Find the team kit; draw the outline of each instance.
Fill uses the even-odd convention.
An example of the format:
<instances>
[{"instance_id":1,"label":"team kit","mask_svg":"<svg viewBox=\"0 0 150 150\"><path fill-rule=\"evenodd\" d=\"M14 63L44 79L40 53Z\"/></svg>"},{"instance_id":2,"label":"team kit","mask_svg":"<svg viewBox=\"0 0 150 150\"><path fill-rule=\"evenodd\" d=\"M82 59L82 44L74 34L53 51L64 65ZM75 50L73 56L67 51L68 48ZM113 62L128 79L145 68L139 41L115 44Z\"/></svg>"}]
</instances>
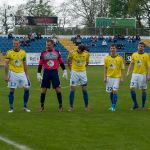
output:
<instances>
[{"instance_id":1,"label":"team kit","mask_svg":"<svg viewBox=\"0 0 150 150\"><path fill-rule=\"evenodd\" d=\"M110 47L110 51L109 55L104 58L104 81L106 84L106 92L110 93L110 98L111 106L109 110L115 113L118 96L118 93L120 82L123 82L125 76L129 76L130 72L132 75L130 85L130 91L131 97L133 101L133 105L132 110L138 109L140 107L143 109L145 109L147 81L150 80L150 58L149 54L145 53L144 50L145 45L142 41L138 45L138 51L132 54L132 55L130 64L128 68L127 73L124 73L125 66L124 64L124 60L121 56L117 54L117 50L116 45L112 44ZM59 77L58 70L59 66L63 69L63 76L66 80L68 77L67 71L61 56L60 52L54 48L54 41L49 39L46 42L46 50L41 53L40 59L37 72L37 80L41 83L40 104L40 111L42 112L44 111L44 107L47 89L53 88L55 90L58 101L58 110L61 112L65 111L63 109L62 96ZM24 111L29 112L31 111L27 106L30 94L29 92L30 84L28 73L26 58L26 52L20 48L20 41L17 39L13 39L13 48L7 52L5 60L5 80L8 84L9 92L8 96L9 104L9 113L14 113L14 92L17 87L22 87L24 90L23 103L24 107ZM88 102L89 100L87 88L87 78L86 69L88 65L89 61L89 54L84 45L80 44L77 50L71 51L68 56L68 61L67 61L71 76L70 79L70 93L69 98L70 106L68 110L70 112L74 111L74 100L76 88L79 84L81 85L82 95L83 93L84 107L85 111L89 111ZM136 90L137 86L141 91L142 106L138 106L135 89Z\"/></svg>"}]
</instances>

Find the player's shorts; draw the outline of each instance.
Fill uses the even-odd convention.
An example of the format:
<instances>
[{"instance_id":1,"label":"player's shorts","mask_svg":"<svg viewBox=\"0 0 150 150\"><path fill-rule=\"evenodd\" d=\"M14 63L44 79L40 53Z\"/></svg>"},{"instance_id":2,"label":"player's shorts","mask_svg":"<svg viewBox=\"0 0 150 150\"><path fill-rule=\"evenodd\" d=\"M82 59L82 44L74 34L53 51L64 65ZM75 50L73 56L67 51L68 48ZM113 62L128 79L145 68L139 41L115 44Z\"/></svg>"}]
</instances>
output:
<instances>
[{"instance_id":1,"label":"player's shorts","mask_svg":"<svg viewBox=\"0 0 150 150\"><path fill-rule=\"evenodd\" d=\"M139 89L147 89L147 83L146 74L137 74L133 73L132 76L130 84L130 88L136 88L138 85Z\"/></svg>"},{"instance_id":2,"label":"player's shorts","mask_svg":"<svg viewBox=\"0 0 150 150\"><path fill-rule=\"evenodd\" d=\"M45 69L43 75L42 83L41 84L41 88L50 88L51 86L51 82L54 89L58 87L60 87L60 82L58 72L58 70L49 70Z\"/></svg>"},{"instance_id":3,"label":"player's shorts","mask_svg":"<svg viewBox=\"0 0 150 150\"><path fill-rule=\"evenodd\" d=\"M113 91L118 91L119 88L120 78L117 78L107 77L106 88L106 92L111 93Z\"/></svg>"},{"instance_id":4,"label":"player's shorts","mask_svg":"<svg viewBox=\"0 0 150 150\"><path fill-rule=\"evenodd\" d=\"M17 73L12 71L9 71L9 76L8 87L11 88L23 87L27 89L29 89L30 85L30 83L27 78L25 72L21 73Z\"/></svg>"},{"instance_id":5,"label":"player's shorts","mask_svg":"<svg viewBox=\"0 0 150 150\"><path fill-rule=\"evenodd\" d=\"M72 70L71 72L70 85L73 86L77 86L79 84L82 86L86 86L87 84L87 78L86 71L82 72L77 72Z\"/></svg>"}]
</instances>

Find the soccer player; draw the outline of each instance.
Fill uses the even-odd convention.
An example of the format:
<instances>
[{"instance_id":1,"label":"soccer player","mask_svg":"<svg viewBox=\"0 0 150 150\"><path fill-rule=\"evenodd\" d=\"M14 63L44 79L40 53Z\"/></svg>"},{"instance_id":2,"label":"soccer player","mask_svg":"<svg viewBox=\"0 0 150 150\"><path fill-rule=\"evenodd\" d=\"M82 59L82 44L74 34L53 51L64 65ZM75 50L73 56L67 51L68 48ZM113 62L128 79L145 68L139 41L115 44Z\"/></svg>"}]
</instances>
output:
<instances>
[{"instance_id":1,"label":"soccer player","mask_svg":"<svg viewBox=\"0 0 150 150\"><path fill-rule=\"evenodd\" d=\"M61 92L60 83L58 72L59 64L63 70L63 78L64 76L67 80L67 71L63 62L60 52L55 49L54 48L54 41L49 39L46 43L46 49L45 51L41 53L38 69L37 78L38 81L41 82L41 95L40 99L41 105L41 112L45 111L44 110L44 103L47 90L48 89L50 88L52 82L52 85L56 92L58 101L59 103L59 111L61 112L63 111L62 100L62 96ZM43 78L41 75L42 67L44 69Z\"/></svg>"},{"instance_id":2,"label":"soccer player","mask_svg":"<svg viewBox=\"0 0 150 150\"><path fill-rule=\"evenodd\" d=\"M8 95L9 99L10 110L7 112L12 113L13 111L14 93L16 88L19 87L23 87L24 89L24 109L26 112L30 112L30 111L27 107L27 105L29 97L29 89L30 85L28 73L27 69L26 56L26 52L24 50L20 49L20 41L18 39L14 39L16 40L13 40L13 49L9 50L6 55L5 68L5 81L8 82L8 87L10 88L9 97Z\"/></svg>"},{"instance_id":3,"label":"soccer player","mask_svg":"<svg viewBox=\"0 0 150 150\"><path fill-rule=\"evenodd\" d=\"M87 81L86 68L89 62L89 54L86 50L85 46L83 45L79 45L77 50L70 53L68 57L68 66L71 72L70 85L71 86L70 93L70 107L69 111L73 111L74 99L74 98L76 87L78 84L79 82L82 88L83 97L85 105L85 111L88 111L88 98L87 85Z\"/></svg>"},{"instance_id":4,"label":"soccer player","mask_svg":"<svg viewBox=\"0 0 150 150\"><path fill-rule=\"evenodd\" d=\"M118 92L120 81L124 81L123 80L124 61L122 57L117 54L116 44L115 46L114 44L110 46L110 55L106 56L104 60L104 82L106 82L106 92L110 93L111 106L110 110L114 112L116 109L116 105L118 97Z\"/></svg>"},{"instance_id":5,"label":"soccer player","mask_svg":"<svg viewBox=\"0 0 150 150\"><path fill-rule=\"evenodd\" d=\"M132 69L133 70L132 75L132 76L130 84L130 91L133 102L133 110L138 108L139 107L137 101L136 94L135 90L138 85L139 88L142 92L142 106L143 110L145 107L146 97L147 81L148 80L150 80L150 58L148 54L144 52L145 43L141 42L138 44L138 51L132 54L131 61L131 62L128 68L127 75L128 76Z\"/></svg>"}]
</instances>

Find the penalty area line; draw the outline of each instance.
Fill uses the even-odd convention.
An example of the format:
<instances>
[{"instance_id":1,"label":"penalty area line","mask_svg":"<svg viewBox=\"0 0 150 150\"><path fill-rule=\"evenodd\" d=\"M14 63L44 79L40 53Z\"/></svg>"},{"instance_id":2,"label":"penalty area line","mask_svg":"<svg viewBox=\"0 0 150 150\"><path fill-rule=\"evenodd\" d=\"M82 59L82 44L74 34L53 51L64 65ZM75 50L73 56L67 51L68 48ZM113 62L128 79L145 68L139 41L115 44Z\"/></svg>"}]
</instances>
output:
<instances>
[{"instance_id":1,"label":"penalty area line","mask_svg":"<svg viewBox=\"0 0 150 150\"><path fill-rule=\"evenodd\" d=\"M1 136L0 137L0 141L3 141L4 143L8 143L7 144L12 146L18 149L19 150L30 150L32 149L24 145L16 143L16 142L9 139L5 137Z\"/></svg>"}]
</instances>

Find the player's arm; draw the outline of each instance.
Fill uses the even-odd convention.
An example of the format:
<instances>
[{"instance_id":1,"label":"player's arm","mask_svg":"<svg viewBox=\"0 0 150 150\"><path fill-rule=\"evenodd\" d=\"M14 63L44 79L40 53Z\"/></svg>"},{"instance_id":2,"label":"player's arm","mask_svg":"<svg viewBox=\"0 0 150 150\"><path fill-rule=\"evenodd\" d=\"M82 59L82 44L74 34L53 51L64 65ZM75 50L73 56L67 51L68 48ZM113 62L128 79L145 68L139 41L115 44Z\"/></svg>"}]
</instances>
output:
<instances>
[{"instance_id":1,"label":"player's arm","mask_svg":"<svg viewBox=\"0 0 150 150\"><path fill-rule=\"evenodd\" d=\"M134 56L132 54L131 61L128 68L126 76L127 75L128 76L133 69L134 65Z\"/></svg>"},{"instance_id":2,"label":"player's arm","mask_svg":"<svg viewBox=\"0 0 150 150\"><path fill-rule=\"evenodd\" d=\"M150 55L148 58L148 69L147 80L150 80Z\"/></svg>"},{"instance_id":3,"label":"player's arm","mask_svg":"<svg viewBox=\"0 0 150 150\"><path fill-rule=\"evenodd\" d=\"M27 77L28 78L29 78L28 73L28 69L27 62L25 60L23 63L25 73Z\"/></svg>"},{"instance_id":4,"label":"player's arm","mask_svg":"<svg viewBox=\"0 0 150 150\"><path fill-rule=\"evenodd\" d=\"M150 80L150 65L148 68L147 80Z\"/></svg>"},{"instance_id":5,"label":"player's arm","mask_svg":"<svg viewBox=\"0 0 150 150\"><path fill-rule=\"evenodd\" d=\"M62 67L63 73L62 77L66 79L67 81L68 77L68 74L64 63L61 55L59 51L59 55L58 59L61 69Z\"/></svg>"},{"instance_id":6,"label":"player's arm","mask_svg":"<svg viewBox=\"0 0 150 150\"><path fill-rule=\"evenodd\" d=\"M122 57L122 59L121 62L122 60L121 67L121 81L125 80L124 79L125 69L125 63L123 59Z\"/></svg>"},{"instance_id":7,"label":"player's arm","mask_svg":"<svg viewBox=\"0 0 150 150\"><path fill-rule=\"evenodd\" d=\"M61 67L63 71L66 70L65 64L64 63L60 54L59 55L58 59L59 61L60 67Z\"/></svg>"},{"instance_id":8,"label":"player's arm","mask_svg":"<svg viewBox=\"0 0 150 150\"><path fill-rule=\"evenodd\" d=\"M28 68L26 60L26 53L24 54L23 63L24 71L26 75L27 79L29 79L28 72Z\"/></svg>"},{"instance_id":9,"label":"player's arm","mask_svg":"<svg viewBox=\"0 0 150 150\"><path fill-rule=\"evenodd\" d=\"M108 81L107 80L107 68L105 64L104 65L104 82Z\"/></svg>"},{"instance_id":10,"label":"player's arm","mask_svg":"<svg viewBox=\"0 0 150 150\"><path fill-rule=\"evenodd\" d=\"M86 61L86 68L88 66L89 62L89 53L88 53Z\"/></svg>"},{"instance_id":11,"label":"player's arm","mask_svg":"<svg viewBox=\"0 0 150 150\"><path fill-rule=\"evenodd\" d=\"M5 61L5 67L4 65L5 71L5 81L8 81L9 79L8 74L9 68L9 64L11 56L10 52L9 50L6 54Z\"/></svg>"},{"instance_id":12,"label":"player's arm","mask_svg":"<svg viewBox=\"0 0 150 150\"><path fill-rule=\"evenodd\" d=\"M43 57L43 53L41 53L41 54L38 67L37 74L37 79L40 83L42 80L42 75L41 77L42 67L44 63Z\"/></svg>"},{"instance_id":13,"label":"player's arm","mask_svg":"<svg viewBox=\"0 0 150 150\"><path fill-rule=\"evenodd\" d=\"M104 82L108 81L107 80L107 64L106 66L107 61L105 57L104 62Z\"/></svg>"},{"instance_id":14,"label":"player's arm","mask_svg":"<svg viewBox=\"0 0 150 150\"><path fill-rule=\"evenodd\" d=\"M72 54L73 53L69 53L68 59L67 62L69 70L71 71L72 63L72 57L73 59Z\"/></svg>"},{"instance_id":15,"label":"player's arm","mask_svg":"<svg viewBox=\"0 0 150 150\"><path fill-rule=\"evenodd\" d=\"M133 69L134 63L132 62L130 62L127 72L126 76L127 75L128 76Z\"/></svg>"},{"instance_id":16,"label":"player's arm","mask_svg":"<svg viewBox=\"0 0 150 150\"><path fill-rule=\"evenodd\" d=\"M8 78L9 64L9 59L6 58L5 61L5 68L4 66L5 70L5 81L6 81L10 80Z\"/></svg>"}]
</instances>

